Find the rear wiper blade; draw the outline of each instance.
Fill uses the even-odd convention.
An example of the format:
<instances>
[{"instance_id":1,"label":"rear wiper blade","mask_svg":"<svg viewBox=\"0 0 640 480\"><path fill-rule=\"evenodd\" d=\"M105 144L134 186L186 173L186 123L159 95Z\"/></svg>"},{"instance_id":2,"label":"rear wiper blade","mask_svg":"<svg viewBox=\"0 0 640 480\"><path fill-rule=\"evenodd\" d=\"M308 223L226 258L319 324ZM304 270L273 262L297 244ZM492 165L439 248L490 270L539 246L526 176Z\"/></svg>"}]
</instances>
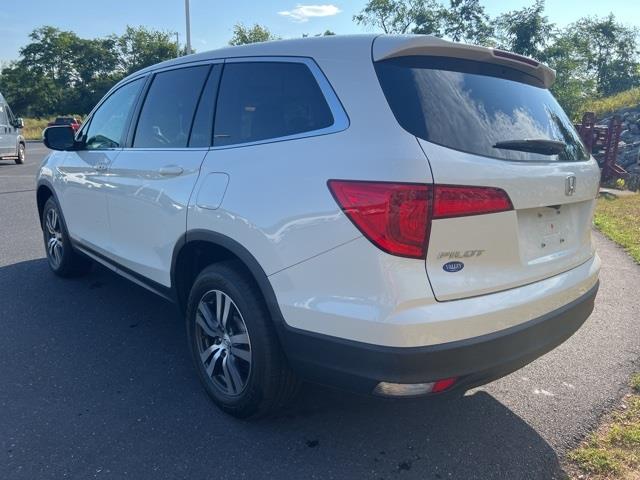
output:
<instances>
[{"instance_id":1,"label":"rear wiper blade","mask_svg":"<svg viewBox=\"0 0 640 480\"><path fill-rule=\"evenodd\" d=\"M566 148L566 143L560 141L544 139L520 139L518 140L512 140L500 141L493 145L494 148L513 150L548 155L560 154Z\"/></svg>"}]
</instances>

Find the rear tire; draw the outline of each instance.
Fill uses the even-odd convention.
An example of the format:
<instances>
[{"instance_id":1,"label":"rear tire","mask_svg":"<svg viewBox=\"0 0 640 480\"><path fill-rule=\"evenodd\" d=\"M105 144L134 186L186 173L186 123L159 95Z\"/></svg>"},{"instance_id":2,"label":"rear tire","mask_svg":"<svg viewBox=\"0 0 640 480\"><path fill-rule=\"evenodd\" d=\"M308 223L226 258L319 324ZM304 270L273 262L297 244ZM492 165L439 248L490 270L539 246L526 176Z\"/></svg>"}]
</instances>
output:
<instances>
[{"instance_id":1,"label":"rear tire","mask_svg":"<svg viewBox=\"0 0 640 480\"><path fill-rule=\"evenodd\" d=\"M50 197L45 203L41 220L43 233L44 244L48 262L51 269L55 274L61 277L71 277L83 275L91 269L92 264L91 260L75 251L72 247L68 233L59 206L54 197Z\"/></svg>"},{"instance_id":2,"label":"rear tire","mask_svg":"<svg viewBox=\"0 0 640 480\"><path fill-rule=\"evenodd\" d=\"M261 294L250 277L244 273L240 264L232 261L226 261L206 267L198 276L189 295L186 318L187 337L193 360L199 377L208 395L221 410L237 418L260 417L270 413L285 405L296 394L299 383L289 367L282 351L271 319Z\"/></svg>"},{"instance_id":3,"label":"rear tire","mask_svg":"<svg viewBox=\"0 0 640 480\"><path fill-rule=\"evenodd\" d=\"M24 164L26 158L26 154L25 145L21 142L18 147L18 153L16 158L15 161L16 164Z\"/></svg>"}]
</instances>

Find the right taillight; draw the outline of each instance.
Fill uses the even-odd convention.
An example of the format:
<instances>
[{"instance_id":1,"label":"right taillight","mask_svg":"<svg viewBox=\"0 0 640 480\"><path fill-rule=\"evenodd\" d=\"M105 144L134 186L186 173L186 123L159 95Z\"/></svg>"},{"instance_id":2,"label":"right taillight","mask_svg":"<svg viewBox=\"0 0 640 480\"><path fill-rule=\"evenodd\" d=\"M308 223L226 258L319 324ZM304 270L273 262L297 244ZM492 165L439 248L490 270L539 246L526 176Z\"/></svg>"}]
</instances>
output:
<instances>
[{"instance_id":1,"label":"right taillight","mask_svg":"<svg viewBox=\"0 0 640 480\"><path fill-rule=\"evenodd\" d=\"M436 185L434 198L433 219L475 215L501 212L513 209L511 201L505 191L499 188L470 186L440 185Z\"/></svg>"},{"instance_id":2,"label":"right taillight","mask_svg":"<svg viewBox=\"0 0 640 480\"><path fill-rule=\"evenodd\" d=\"M329 180L328 186L335 199L347 216L362 233L379 248L390 254L414 258L425 258L432 219L446 218L502 212L513 209L509 196L501 189L490 187L415 184L409 183L379 182L340 180Z\"/></svg>"}]
</instances>

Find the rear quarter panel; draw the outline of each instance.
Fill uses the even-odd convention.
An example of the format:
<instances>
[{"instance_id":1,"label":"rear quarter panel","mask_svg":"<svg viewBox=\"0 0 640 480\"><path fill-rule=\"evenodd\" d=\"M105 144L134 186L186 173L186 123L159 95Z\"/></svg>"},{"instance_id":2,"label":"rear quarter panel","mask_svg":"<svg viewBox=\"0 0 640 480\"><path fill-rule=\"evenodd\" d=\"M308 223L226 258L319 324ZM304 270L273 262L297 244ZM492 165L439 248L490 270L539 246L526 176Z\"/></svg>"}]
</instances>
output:
<instances>
[{"instance_id":1,"label":"rear quarter panel","mask_svg":"<svg viewBox=\"0 0 640 480\"><path fill-rule=\"evenodd\" d=\"M215 148L209 151L204 161L200 178L189 206L188 229L204 229L219 232L237 241L250 251L269 275L327 251L361 236L359 232L340 210L327 187L329 178L429 183L433 180L426 159L415 138L400 128L389 109L378 83L368 49L363 49L352 61L319 58L315 59L331 84L350 119L350 127L338 133L292 140L237 147ZM209 209L198 206L196 200L207 175L213 172L228 174L229 180L220 209Z\"/></svg>"}]
</instances>

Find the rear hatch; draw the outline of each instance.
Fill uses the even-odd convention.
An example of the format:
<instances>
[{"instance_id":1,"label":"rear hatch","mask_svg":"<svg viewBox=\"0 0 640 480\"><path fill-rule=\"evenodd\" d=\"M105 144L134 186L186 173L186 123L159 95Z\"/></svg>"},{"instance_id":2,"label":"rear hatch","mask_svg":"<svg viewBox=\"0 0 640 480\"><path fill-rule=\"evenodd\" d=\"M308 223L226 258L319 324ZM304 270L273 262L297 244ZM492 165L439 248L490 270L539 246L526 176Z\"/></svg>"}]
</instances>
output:
<instances>
[{"instance_id":1,"label":"rear hatch","mask_svg":"<svg viewBox=\"0 0 640 480\"><path fill-rule=\"evenodd\" d=\"M497 213L474 212L468 215L432 219L426 261L427 276L438 300L452 300L504 290L551 277L580 265L593 256L594 250L591 240L591 223L600 175L596 162L590 158L573 126L548 89L549 77L532 71L534 62L522 68L512 68L503 56L496 63L443 55L446 49L440 48L439 55L430 55L414 48L411 55L392 55L374 62L379 80L392 111L402 127L417 137L432 169L436 193L439 185L476 186L502 190L509 198L513 208ZM473 57L466 48L464 57Z\"/></svg>"}]
</instances>

